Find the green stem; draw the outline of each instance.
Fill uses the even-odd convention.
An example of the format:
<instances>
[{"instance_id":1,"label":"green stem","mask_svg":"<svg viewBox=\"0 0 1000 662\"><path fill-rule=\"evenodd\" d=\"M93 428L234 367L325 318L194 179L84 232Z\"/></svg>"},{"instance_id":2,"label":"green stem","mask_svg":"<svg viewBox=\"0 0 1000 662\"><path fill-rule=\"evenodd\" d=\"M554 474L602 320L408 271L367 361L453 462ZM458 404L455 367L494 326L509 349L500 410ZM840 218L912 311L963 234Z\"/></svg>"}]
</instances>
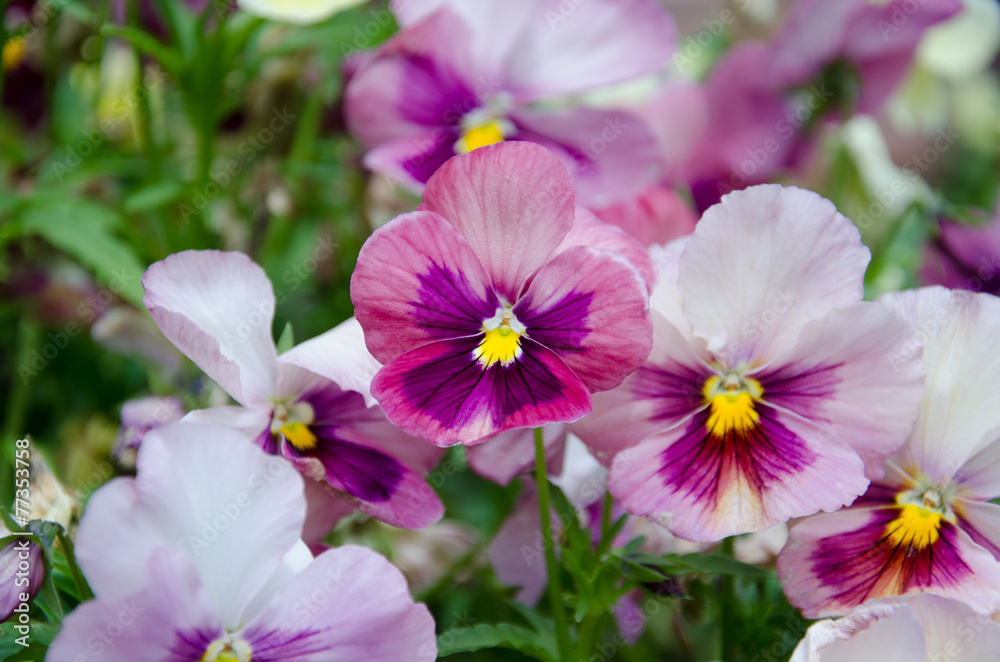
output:
<instances>
[{"instance_id":1,"label":"green stem","mask_svg":"<svg viewBox=\"0 0 1000 662\"><path fill-rule=\"evenodd\" d=\"M16 441L24 436L24 426L29 403L30 381L37 377L37 372L31 368L31 353L40 345L40 333L37 323L22 317L18 331L16 362L9 376L12 382L12 388L9 394L5 409L5 418L0 442L0 496L7 504L7 496L13 496L12 472L6 469L14 466Z\"/></svg>"},{"instance_id":2,"label":"green stem","mask_svg":"<svg viewBox=\"0 0 1000 662\"><path fill-rule=\"evenodd\" d=\"M722 662L736 662L738 646L736 635L736 606L735 575L726 574L722 576L721 599L721 626ZM722 540L720 552L732 558L734 555L734 536Z\"/></svg>"},{"instance_id":3,"label":"green stem","mask_svg":"<svg viewBox=\"0 0 1000 662\"><path fill-rule=\"evenodd\" d=\"M597 632L597 626L600 620L600 613L594 614L589 612L581 624L580 629L580 636L577 651L577 660L590 660L592 656L591 653L595 644Z\"/></svg>"},{"instance_id":4,"label":"green stem","mask_svg":"<svg viewBox=\"0 0 1000 662\"><path fill-rule=\"evenodd\" d=\"M548 593L551 604L558 648L561 662L572 662L568 623L561 595L560 567L556 557L554 539L552 533L550 496L542 428L538 427L534 432L536 463L535 469L538 494L539 508L548 581Z\"/></svg>"},{"instance_id":5,"label":"green stem","mask_svg":"<svg viewBox=\"0 0 1000 662\"><path fill-rule=\"evenodd\" d=\"M604 496L601 520L601 535L597 553L598 559L602 559L613 544L610 534L612 516L611 516L614 500L609 490Z\"/></svg>"},{"instance_id":6,"label":"green stem","mask_svg":"<svg viewBox=\"0 0 1000 662\"><path fill-rule=\"evenodd\" d=\"M84 578L75 558L74 546L66 534L61 529L57 535L58 540L66 559L67 565L70 571L81 601L85 601L93 598L94 596L89 586Z\"/></svg>"}]
</instances>

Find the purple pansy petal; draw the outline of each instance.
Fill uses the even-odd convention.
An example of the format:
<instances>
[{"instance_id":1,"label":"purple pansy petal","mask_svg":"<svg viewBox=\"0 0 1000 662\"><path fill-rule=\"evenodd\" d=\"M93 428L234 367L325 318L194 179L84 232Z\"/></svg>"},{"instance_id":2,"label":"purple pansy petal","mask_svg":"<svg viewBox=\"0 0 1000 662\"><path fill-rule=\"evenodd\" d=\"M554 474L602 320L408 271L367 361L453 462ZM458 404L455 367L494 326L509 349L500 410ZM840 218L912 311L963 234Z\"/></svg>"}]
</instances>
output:
<instances>
[{"instance_id":1,"label":"purple pansy petal","mask_svg":"<svg viewBox=\"0 0 1000 662\"><path fill-rule=\"evenodd\" d=\"M612 455L657 433L672 428L705 407L702 391L706 382L714 373L693 348L689 340L655 311L652 316L654 325L654 339L652 351L646 363L626 379L620 387L594 395L594 411L583 419L571 425L571 431L582 439L601 461L607 463Z\"/></svg>"},{"instance_id":2,"label":"purple pansy petal","mask_svg":"<svg viewBox=\"0 0 1000 662\"><path fill-rule=\"evenodd\" d=\"M501 485L507 485L516 477L527 472L535 466L534 429L517 429L502 433L482 443L469 447L467 451L467 460L471 469L479 475ZM549 475L557 475L561 472L565 451L567 428L561 424L550 424L543 427L543 439L546 455L546 467Z\"/></svg>"},{"instance_id":3,"label":"purple pansy petal","mask_svg":"<svg viewBox=\"0 0 1000 662\"><path fill-rule=\"evenodd\" d=\"M619 385L626 376L641 366L648 356L652 345L652 325L649 314L645 282L636 268L622 255L585 246L575 246L560 253L539 271L524 294L513 308L514 315L527 329L527 337L554 351L592 391L608 390Z\"/></svg>"},{"instance_id":4,"label":"purple pansy petal","mask_svg":"<svg viewBox=\"0 0 1000 662\"><path fill-rule=\"evenodd\" d=\"M871 253L861 242L858 229L827 200L810 191L765 184L725 196L720 204L708 209L687 244L680 262L678 284L694 335L708 340L708 349L724 357L731 366L748 359L763 364L793 345L805 323L824 316L831 308L859 302L863 294L863 276Z\"/></svg>"},{"instance_id":5,"label":"purple pansy petal","mask_svg":"<svg viewBox=\"0 0 1000 662\"><path fill-rule=\"evenodd\" d=\"M168 546L190 557L225 627L236 626L246 608L300 537L305 509L301 478L283 459L269 457L232 430L209 425L183 422L151 431L140 448L137 459L138 478L116 478L93 494L82 518L76 545L77 559L97 597L112 600L136 591L143 585L146 564L155 549ZM252 506L254 517L239 515ZM114 555L106 554L110 545L120 552Z\"/></svg>"},{"instance_id":6,"label":"purple pansy petal","mask_svg":"<svg viewBox=\"0 0 1000 662\"><path fill-rule=\"evenodd\" d=\"M527 22L514 47L507 69L507 76L516 94L523 100L582 92L648 74L667 65L676 45L676 25L668 12L654 0L593 0L573 5L570 12L560 0L540 0L535 3L534 20Z\"/></svg>"},{"instance_id":7,"label":"purple pansy petal","mask_svg":"<svg viewBox=\"0 0 1000 662\"><path fill-rule=\"evenodd\" d=\"M908 545L895 545L886 529L899 515L901 508L853 509L809 518L792 527L788 543L778 558L778 575L788 599L809 619L845 613L869 600L882 597L920 593L925 591L960 600L983 612L992 612L1000 603L1000 566L990 553L972 541L964 531L947 521L943 522L937 540L921 549Z\"/></svg>"},{"instance_id":8,"label":"purple pansy petal","mask_svg":"<svg viewBox=\"0 0 1000 662\"><path fill-rule=\"evenodd\" d=\"M905 356L894 355L902 345L917 343L907 324L887 308L874 303L860 303L833 311L824 318L806 324L796 346L775 360L770 367L754 375L763 387L765 402L784 408L821 425L834 437L857 452L865 462L868 478L881 478L884 474L883 462L904 444L919 413L924 389L924 373L919 349Z\"/></svg>"},{"instance_id":9,"label":"purple pansy petal","mask_svg":"<svg viewBox=\"0 0 1000 662\"><path fill-rule=\"evenodd\" d=\"M344 517L355 511L354 505L330 489L327 483L306 478L304 482L307 507L306 517L303 526L302 539L315 554L315 546L320 545L336 524ZM327 547L323 546L324 552Z\"/></svg>"},{"instance_id":10,"label":"purple pansy petal","mask_svg":"<svg viewBox=\"0 0 1000 662\"><path fill-rule=\"evenodd\" d=\"M509 303L516 301L524 283L545 261L571 229L575 212L572 180L568 172L550 152L540 146L524 142L510 142L483 147L445 164L428 183L420 209L440 214L463 236L485 267L498 294Z\"/></svg>"},{"instance_id":11,"label":"purple pansy petal","mask_svg":"<svg viewBox=\"0 0 1000 662\"><path fill-rule=\"evenodd\" d=\"M361 67L352 77L345 90L344 108L345 118L351 133L371 148L402 139L433 135L430 131L440 131L458 125L464 113L480 105L473 91L475 77L462 66L467 62L470 36L468 27L452 11L443 11L397 34L380 48L375 58Z\"/></svg>"},{"instance_id":12,"label":"purple pansy petal","mask_svg":"<svg viewBox=\"0 0 1000 662\"><path fill-rule=\"evenodd\" d=\"M779 522L823 510L832 511L854 500L866 487L861 460L849 449L832 441L820 445L810 441L817 433L813 425L758 403L759 424L749 430L731 430L722 437L707 431L708 410L701 411L688 421L619 454L612 465L608 488L630 513L646 515L679 537L695 541L713 541L737 534L764 530Z\"/></svg>"},{"instance_id":13,"label":"purple pansy petal","mask_svg":"<svg viewBox=\"0 0 1000 662\"><path fill-rule=\"evenodd\" d=\"M499 304L487 274L469 243L444 219L435 213L420 211L398 217L373 233L361 250L351 282L351 295L357 318L364 330L367 347L378 361L386 363L406 352L431 341L480 333L484 321L494 316Z\"/></svg>"},{"instance_id":14,"label":"purple pansy petal","mask_svg":"<svg viewBox=\"0 0 1000 662\"><path fill-rule=\"evenodd\" d=\"M371 355L366 346L364 333L358 321L352 317L329 331L297 345L279 357L279 364L291 364L307 370L334 382L341 388L362 394L368 407L376 402L370 393L370 382L381 366ZM297 395L304 391L294 389L291 384L285 384L283 371L279 367L278 396Z\"/></svg>"},{"instance_id":15,"label":"purple pansy petal","mask_svg":"<svg viewBox=\"0 0 1000 662\"><path fill-rule=\"evenodd\" d=\"M253 662L353 662L361 659L372 662L395 662L402 659L426 662L434 660L437 654L433 619L423 604L414 604L402 573L377 553L361 547L346 546L325 552L291 580L278 592L269 606L241 635L251 647Z\"/></svg>"},{"instance_id":16,"label":"purple pansy petal","mask_svg":"<svg viewBox=\"0 0 1000 662\"><path fill-rule=\"evenodd\" d=\"M19 538L0 549L0 623L6 622L23 602L21 598L22 594L28 594L28 601L34 600L42 587L46 573L42 549L37 543L26 538ZM0 538L8 537L12 534L0 521ZM22 562L27 562L28 568L26 574L21 567Z\"/></svg>"},{"instance_id":17,"label":"purple pansy petal","mask_svg":"<svg viewBox=\"0 0 1000 662\"><path fill-rule=\"evenodd\" d=\"M960 497L956 499L953 506L958 517L958 526L969 535L973 541L991 553L1000 562L1000 505L992 503L985 503Z\"/></svg>"},{"instance_id":18,"label":"purple pansy petal","mask_svg":"<svg viewBox=\"0 0 1000 662\"><path fill-rule=\"evenodd\" d=\"M996 439L1000 424L1000 391L995 386L993 376L1000 373L1000 353L982 350L994 345L1000 329L1000 299L991 295L947 290L939 286L883 296L878 302L887 305L908 321L924 346L923 355L927 375L924 405L909 441L897 456L897 462L912 474L924 474L936 482L945 483L973 456ZM916 351L912 344L903 344L898 354L907 355Z\"/></svg>"},{"instance_id":19,"label":"purple pansy petal","mask_svg":"<svg viewBox=\"0 0 1000 662\"><path fill-rule=\"evenodd\" d=\"M425 184L436 171L447 161L455 155L454 145L461 135L457 129L436 129L419 135L392 140L370 150L363 159L363 165L372 172L382 173L418 195L422 192Z\"/></svg>"},{"instance_id":20,"label":"purple pansy petal","mask_svg":"<svg viewBox=\"0 0 1000 662\"><path fill-rule=\"evenodd\" d=\"M573 227L554 253L558 254L574 246L588 246L599 249L611 250L620 253L641 273L647 286L647 291L651 292L656 283L656 267L648 251L639 240L621 228L601 220L594 213L577 206Z\"/></svg>"},{"instance_id":21,"label":"purple pansy petal","mask_svg":"<svg viewBox=\"0 0 1000 662\"><path fill-rule=\"evenodd\" d=\"M542 109L521 107L510 115L519 130L515 139L539 143L555 154L569 171L575 183L576 203L587 207L604 206L628 200L656 181L662 171L660 150L653 130L640 115L626 110L579 107L564 109Z\"/></svg>"},{"instance_id":22,"label":"purple pansy petal","mask_svg":"<svg viewBox=\"0 0 1000 662\"><path fill-rule=\"evenodd\" d=\"M150 266L142 278L146 294L143 301L167 338L241 404L248 405L261 402L273 396L277 374L276 353L271 329L275 307L275 298L271 283L264 271L244 254L206 250L202 251L186 251L172 255Z\"/></svg>"},{"instance_id":23,"label":"purple pansy petal","mask_svg":"<svg viewBox=\"0 0 1000 662\"><path fill-rule=\"evenodd\" d=\"M474 355L482 336L431 343L406 353L386 365L373 380L372 391L382 406L389 420L407 431L442 446L473 443L506 430L576 420L591 410L591 401L586 386L556 354L531 340L521 339L521 356L506 366L497 361L485 369L476 359Z\"/></svg>"},{"instance_id":24,"label":"purple pansy petal","mask_svg":"<svg viewBox=\"0 0 1000 662\"><path fill-rule=\"evenodd\" d=\"M218 616L192 562L181 553L166 547L152 552L140 590L116 599L99 598L81 605L68 615L44 658L51 662L76 662L90 658L85 651L106 662L189 662L202 659L210 643L225 635Z\"/></svg>"}]
</instances>

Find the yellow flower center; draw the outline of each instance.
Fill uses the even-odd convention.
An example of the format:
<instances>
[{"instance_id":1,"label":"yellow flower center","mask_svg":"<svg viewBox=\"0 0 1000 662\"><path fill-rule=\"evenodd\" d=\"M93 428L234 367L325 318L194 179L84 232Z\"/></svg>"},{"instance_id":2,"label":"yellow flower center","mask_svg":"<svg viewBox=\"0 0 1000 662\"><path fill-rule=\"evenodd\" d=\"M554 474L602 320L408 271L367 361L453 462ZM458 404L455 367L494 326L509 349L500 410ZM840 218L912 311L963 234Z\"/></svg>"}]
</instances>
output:
<instances>
[{"instance_id":1,"label":"yellow flower center","mask_svg":"<svg viewBox=\"0 0 1000 662\"><path fill-rule=\"evenodd\" d=\"M703 395L710 408L709 417L706 426L715 436L723 436L730 430L743 431L755 428L759 421L759 414L755 408L755 404L762 396L763 390L759 382L751 378L730 374L724 376L716 375L707 380L703 390Z\"/></svg>"},{"instance_id":2,"label":"yellow flower center","mask_svg":"<svg viewBox=\"0 0 1000 662\"><path fill-rule=\"evenodd\" d=\"M12 37L5 42L0 57L0 66L5 72L14 69L22 60L26 51L26 39L23 37Z\"/></svg>"},{"instance_id":3,"label":"yellow flower center","mask_svg":"<svg viewBox=\"0 0 1000 662\"><path fill-rule=\"evenodd\" d=\"M299 422L284 424L279 430L293 446L299 450L310 450L315 448L317 440L316 436L306 424Z\"/></svg>"},{"instance_id":4,"label":"yellow flower center","mask_svg":"<svg viewBox=\"0 0 1000 662\"><path fill-rule=\"evenodd\" d=\"M901 514L887 525L886 534L889 540L893 545L900 546L900 545L923 549L935 543L940 536L940 529L944 513L917 505L910 504L902 507Z\"/></svg>"},{"instance_id":5,"label":"yellow flower center","mask_svg":"<svg viewBox=\"0 0 1000 662\"><path fill-rule=\"evenodd\" d=\"M479 148L504 141L506 137L503 124L499 120L491 119L484 123L475 125L466 129L455 145L456 154L464 154Z\"/></svg>"},{"instance_id":6,"label":"yellow flower center","mask_svg":"<svg viewBox=\"0 0 1000 662\"><path fill-rule=\"evenodd\" d=\"M519 341L521 334L516 332L508 325L502 325L494 329L486 331L485 336L475 352L475 357L484 368L499 362L506 367L522 355L522 350Z\"/></svg>"},{"instance_id":7,"label":"yellow flower center","mask_svg":"<svg viewBox=\"0 0 1000 662\"><path fill-rule=\"evenodd\" d=\"M251 662L251 648L246 642L240 639L233 639L228 636L224 639L217 640L209 646L201 659L201 662Z\"/></svg>"}]
</instances>

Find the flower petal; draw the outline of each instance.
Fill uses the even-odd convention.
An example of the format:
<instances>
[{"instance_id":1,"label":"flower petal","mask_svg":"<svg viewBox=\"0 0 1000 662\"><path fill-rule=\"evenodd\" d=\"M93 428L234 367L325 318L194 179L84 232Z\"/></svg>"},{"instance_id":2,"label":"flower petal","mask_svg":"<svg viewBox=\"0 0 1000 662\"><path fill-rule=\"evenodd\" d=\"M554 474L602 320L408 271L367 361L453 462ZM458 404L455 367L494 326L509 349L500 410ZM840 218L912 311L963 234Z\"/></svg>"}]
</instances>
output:
<instances>
[{"instance_id":1,"label":"flower petal","mask_svg":"<svg viewBox=\"0 0 1000 662\"><path fill-rule=\"evenodd\" d=\"M653 130L641 116L629 111L578 106L565 109L522 107L511 113L511 119L517 127L516 139L540 143L559 158L570 173L575 184L576 203L586 207L603 206L628 200L656 181L662 172L661 155Z\"/></svg>"},{"instance_id":2,"label":"flower petal","mask_svg":"<svg viewBox=\"0 0 1000 662\"><path fill-rule=\"evenodd\" d=\"M81 521L76 550L81 567L98 598L114 600L141 588L146 564L155 549L168 546L190 557L222 622L228 629L239 625L244 610L281 563L282 557L298 542L306 510L301 478L284 460L266 455L235 432L216 426L183 422L149 432L137 455L138 478L117 478L93 494ZM107 555L108 547L119 550L119 554Z\"/></svg>"},{"instance_id":3,"label":"flower petal","mask_svg":"<svg viewBox=\"0 0 1000 662\"><path fill-rule=\"evenodd\" d=\"M535 144L520 141L501 143L481 148L448 161L428 183L420 209L437 213L449 221L470 245L485 267L498 294L509 303L516 301L523 284L549 257L572 227L575 212L572 180L565 168L548 150Z\"/></svg>"},{"instance_id":4,"label":"flower petal","mask_svg":"<svg viewBox=\"0 0 1000 662\"><path fill-rule=\"evenodd\" d=\"M172 662L180 660L200 660L211 643L225 634L208 594L191 560L182 553L168 548L162 548L151 553L139 590L115 599L100 597L79 606L68 614L44 658L53 662L77 662L91 657L80 654L86 651L105 662L133 662L137 660L156 662Z\"/></svg>"},{"instance_id":5,"label":"flower petal","mask_svg":"<svg viewBox=\"0 0 1000 662\"><path fill-rule=\"evenodd\" d=\"M387 363L405 352L435 340L474 335L482 331L483 322L494 316L499 305L488 275L468 242L443 218L434 213L423 211L402 215L375 231L362 248L351 281L351 296L355 306L357 319L364 330L367 348L378 361Z\"/></svg>"},{"instance_id":6,"label":"flower petal","mask_svg":"<svg viewBox=\"0 0 1000 662\"><path fill-rule=\"evenodd\" d=\"M1000 331L1000 301L995 296L932 287L882 297L879 301L892 308L910 324L923 346L923 358L927 373L924 403L910 440L897 456L897 464L914 476L924 475L941 484L948 483L964 463L997 438L996 433L1000 426L1000 392L995 387L993 376L1000 373L1000 354L986 349L993 346ZM908 355L917 352L913 343L902 346L897 354Z\"/></svg>"},{"instance_id":7,"label":"flower petal","mask_svg":"<svg viewBox=\"0 0 1000 662\"><path fill-rule=\"evenodd\" d=\"M521 339L521 355L507 366L498 361L484 368L477 360L475 352L482 340L481 336L432 343L410 351L387 364L376 376L372 389L390 421L407 431L442 446L460 443L467 445L507 430L576 420L591 410L591 402L587 388L573 372L556 354L531 340Z\"/></svg>"},{"instance_id":8,"label":"flower petal","mask_svg":"<svg viewBox=\"0 0 1000 662\"><path fill-rule=\"evenodd\" d=\"M810 626L805 637L795 650L790 662L912 662L925 659L926 648L923 629L920 621L908 605L896 605L880 600L861 608L842 619L821 621Z\"/></svg>"},{"instance_id":9,"label":"flower petal","mask_svg":"<svg viewBox=\"0 0 1000 662\"><path fill-rule=\"evenodd\" d=\"M531 427L504 432L480 444L470 446L466 453L469 466L475 473L496 483L506 486L516 477L527 472L535 466L534 431ZM543 441L546 451L546 467L549 474L554 476L560 474L566 447L566 426L561 424L550 424L543 427Z\"/></svg>"},{"instance_id":10,"label":"flower petal","mask_svg":"<svg viewBox=\"0 0 1000 662\"><path fill-rule=\"evenodd\" d=\"M989 551L1000 562L1000 505L963 498L956 498L952 505L959 519L958 526L971 537L974 542Z\"/></svg>"},{"instance_id":11,"label":"flower petal","mask_svg":"<svg viewBox=\"0 0 1000 662\"><path fill-rule=\"evenodd\" d=\"M959 488L958 493L965 498L981 500L990 500L1000 497L1000 430L995 430L988 433L986 437L996 439L963 464L956 474L953 481Z\"/></svg>"},{"instance_id":12,"label":"flower petal","mask_svg":"<svg viewBox=\"0 0 1000 662\"><path fill-rule=\"evenodd\" d=\"M592 391L608 390L620 384L625 377L644 363L652 345L652 325L649 314L645 282L636 268L620 254L584 246L575 246L560 253L539 271L513 309L513 313L526 328L527 337L554 351Z\"/></svg>"},{"instance_id":13,"label":"flower petal","mask_svg":"<svg viewBox=\"0 0 1000 662\"><path fill-rule=\"evenodd\" d=\"M402 659L429 662L436 659L437 651L433 619L425 606L412 601L403 574L383 557L369 549L353 546L346 546L324 552L282 588L268 607L242 634L253 650L253 660L269 661L290 660L297 662L353 662L361 659L372 662L395 662Z\"/></svg>"},{"instance_id":14,"label":"flower petal","mask_svg":"<svg viewBox=\"0 0 1000 662\"><path fill-rule=\"evenodd\" d=\"M589 246L594 248L614 251L624 256L642 275L647 285L647 291L651 291L656 283L656 267L648 251L636 238L620 228L601 220L594 213L577 206L573 227L556 250L556 255L574 246Z\"/></svg>"},{"instance_id":15,"label":"flower petal","mask_svg":"<svg viewBox=\"0 0 1000 662\"><path fill-rule=\"evenodd\" d=\"M636 238L644 245L649 247L655 244L665 244L681 237L691 234L694 230L697 218L686 202L671 188L661 185L653 185L631 199L612 205L593 209L594 213L602 220L621 228Z\"/></svg>"},{"instance_id":16,"label":"flower petal","mask_svg":"<svg viewBox=\"0 0 1000 662\"><path fill-rule=\"evenodd\" d=\"M647 516L680 537L694 541L715 541L731 535L764 530L782 521L824 510L831 511L851 502L867 488L861 461L853 451L834 441L817 442L817 429L811 424L759 403L755 408L760 421L748 429L730 429L721 435L708 429L709 411L700 411L692 419L619 454L612 465L608 488L630 513Z\"/></svg>"},{"instance_id":17,"label":"flower petal","mask_svg":"<svg viewBox=\"0 0 1000 662\"><path fill-rule=\"evenodd\" d=\"M916 342L906 323L885 307L871 303L861 303L832 311L824 318L806 324L795 347L783 354L768 368L754 375L764 389L764 401L789 410L821 425L831 435L857 452L865 462L868 478L881 478L884 474L884 461L906 442L920 409L924 387L924 373L919 350L904 356L897 354L901 346Z\"/></svg>"},{"instance_id":18,"label":"flower petal","mask_svg":"<svg viewBox=\"0 0 1000 662\"><path fill-rule=\"evenodd\" d=\"M707 211L688 241L680 263L678 285L694 335L709 341L708 349L726 358L733 366L747 359L765 363L794 344L804 324L825 315L832 308L861 301L863 293L863 277L870 255L853 223L837 212L832 203L809 191L772 185L761 185L726 195L720 203Z\"/></svg>"},{"instance_id":19,"label":"flower petal","mask_svg":"<svg viewBox=\"0 0 1000 662\"><path fill-rule=\"evenodd\" d=\"M659 4L651 0L591 0L577 4L567 4L559 0L542 0L536 4L533 20L528 22L514 47L507 71L512 87L522 100L582 92L648 74L667 65L676 45L676 26L670 14Z\"/></svg>"},{"instance_id":20,"label":"flower petal","mask_svg":"<svg viewBox=\"0 0 1000 662\"><path fill-rule=\"evenodd\" d=\"M143 301L165 336L236 400L245 405L261 402L273 396L277 374L276 352L272 336L275 299L271 283L262 269L241 252L186 251L172 255L150 266L141 280L147 293Z\"/></svg>"},{"instance_id":21,"label":"flower petal","mask_svg":"<svg viewBox=\"0 0 1000 662\"><path fill-rule=\"evenodd\" d=\"M299 344L279 357L279 363L292 364L332 381L342 388L362 394L368 406L372 406L376 403L370 392L370 382L382 365L370 354L366 346L364 333L358 320L354 316L325 333ZM299 394L283 383L283 373L279 370L278 395L289 396Z\"/></svg>"},{"instance_id":22,"label":"flower petal","mask_svg":"<svg viewBox=\"0 0 1000 662\"><path fill-rule=\"evenodd\" d=\"M991 612L1000 606L1000 566L990 553L975 543L958 527L946 521L942 525L937 540L922 548L893 542L888 529L900 514L900 507L853 509L809 518L792 527L788 543L778 558L778 575L789 601L810 618L846 613L870 599L927 592L963 601L979 611Z\"/></svg>"}]
</instances>

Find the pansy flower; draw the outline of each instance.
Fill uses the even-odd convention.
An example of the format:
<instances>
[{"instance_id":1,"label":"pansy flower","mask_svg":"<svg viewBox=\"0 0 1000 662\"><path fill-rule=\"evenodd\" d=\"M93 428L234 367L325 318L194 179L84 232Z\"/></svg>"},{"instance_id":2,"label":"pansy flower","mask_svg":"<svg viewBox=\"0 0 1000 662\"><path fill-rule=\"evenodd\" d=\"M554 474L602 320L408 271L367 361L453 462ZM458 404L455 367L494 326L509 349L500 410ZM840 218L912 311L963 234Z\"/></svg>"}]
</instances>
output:
<instances>
[{"instance_id":1,"label":"pansy flower","mask_svg":"<svg viewBox=\"0 0 1000 662\"><path fill-rule=\"evenodd\" d=\"M244 254L213 251L184 251L152 265L142 279L146 292L144 302L165 335L241 405L211 408L190 413L187 420L210 422L237 429L267 452L285 457L307 476L365 512L388 523L406 528L420 528L439 520L443 513L442 503L420 475L432 469L441 452L433 446L403 433L387 421L369 394L370 379L379 366L365 349L360 329L354 319L278 355L271 335L276 296L264 271ZM322 496L322 491L310 490L310 494Z\"/></svg>"},{"instance_id":2,"label":"pansy flower","mask_svg":"<svg viewBox=\"0 0 1000 662\"><path fill-rule=\"evenodd\" d=\"M137 452L138 476L113 479L94 493L82 518L76 543L77 560L97 599L82 604L66 617L45 658L51 662L105 661L110 662L322 662L435 660L434 622L425 606L413 603L402 573L377 553L361 547L332 548L314 559L300 538L306 508L302 478L286 463L247 443L237 432L216 426L183 422L151 431Z\"/></svg>"},{"instance_id":3,"label":"pansy flower","mask_svg":"<svg viewBox=\"0 0 1000 662\"><path fill-rule=\"evenodd\" d=\"M529 141L544 145L558 155L574 176L581 205L606 205L638 193L657 178L661 157L655 134L640 114L623 109L587 107L580 102L580 95L648 74L667 66L675 44L675 25L670 15L653 0L590 0L570 5L551 0L407 0L394 9L403 28L352 75L345 92L345 118L352 133L370 150L363 161L370 170L390 175L417 191L452 156L502 141Z\"/></svg>"},{"instance_id":4,"label":"pansy flower","mask_svg":"<svg viewBox=\"0 0 1000 662\"><path fill-rule=\"evenodd\" d=\"M595 414L570 427L611 467L609 489L630 513L648 516L678 536L695 541L711 541L742 533L761 531L790 518L838 508L853 501L881 471L883 461L903 444L918 413L923 378L919 352L896 363L889 362L890 350L913 335L905 323L881 305L861 302L863 277L870 255L854 225L828 201L810 191L767 184L729 195L705 213L692 235L657 251L661 280L651 299L655 338L649 360L615 391L595 397Z\"/></svg>"},{"instance_id":5,"label":"pansy flower","mask_svg":"<svg viewBox=\"0 0 1000 662\"><path fill-rule=\"evenodd\" d=\"M804 520L792 528L788 544L779 557L778 572L788 599L809 617L844 613L870 599L927 592L963 601L985 614L1000 608L1000 508L989 501L1000 496L1000 394L993 383L1000 365L995 347L1000 328L1000 298L934 287L885 296L882 300L909 322L923 343L927 377L923 408L907 444L888 461L885 477L874 481L866 494L850 508ZM895 361L903 362L915 347L903 344L890 354Z\"/></svg>"},{"instance_id":6,"label":"pansy flower","mask_svg":"<svg viewBox=\"0 0 1000 662\"><path fill-rule=\"evenodd\" d=\"M536 144L517 142L490 146L450 160L428 183L420 210L398 217L375 232L362 248L350 290L369 351L384 365L372 381L372 392L392 422L439 445L469 444L511 429L577 420L591 410L591 392L614 388L647 357L651 340L646 279L615 247L627 252L637 246L637 259L648 256L635 239L575 207L570 174L551 153Z\"/></svg>"}]
</instances>

